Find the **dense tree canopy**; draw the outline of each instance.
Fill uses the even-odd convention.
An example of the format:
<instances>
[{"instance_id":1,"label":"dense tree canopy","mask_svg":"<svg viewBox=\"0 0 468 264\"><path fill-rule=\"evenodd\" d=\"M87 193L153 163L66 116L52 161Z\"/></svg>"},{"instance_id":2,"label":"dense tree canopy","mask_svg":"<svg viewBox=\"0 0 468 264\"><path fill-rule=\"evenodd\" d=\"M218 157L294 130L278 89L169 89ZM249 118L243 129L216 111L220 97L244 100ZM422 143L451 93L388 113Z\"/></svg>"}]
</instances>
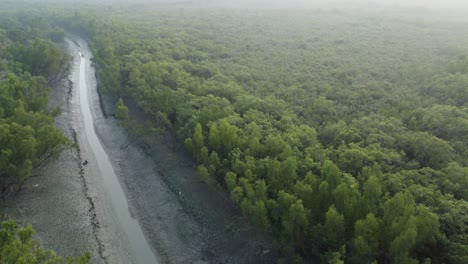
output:
<instances>
[{"instance_id":1,"label":"dense tree canopy","mask_svg":"<svg viewBox=\"0 0 468 264\"><path fill-rule=\"evenodd\" d=\"M48 105L50 89L48 85L63 77L68 70L68 55L50 40L36 39L31 40L25 39L21 40L30 43L25 46L19 42L15 42L11 32L21 33L25 32L20 28L11 28L7 27L4 31L8 37L3 40L0 52L0 56L5 63L0 75L0 193L4 199L12 193L16 192L33 173L33 169L40 166L51 157L56 157L63 148L73 145L54 124L54 115L58 113L58 109L49 109Z\"/></svg>"},{"instance_id":2,"label":"dense tree canopy","mask_svg":"<svg viewBox=\"0 0 468 264\"><path fill-rule=\"evenodd\" d=\"M135 6L136 13L116 9L50 17L53 22L71 31L88 36L98 73L100 91L116 99L116 116L130 131L135 127L125 102L130 102L144 112L152 130L183 144L198 164L196 172L208 184L225 189L244 217L256 228L274 233L278 247L284 254L283 262L363 263L468 263L468 235L466 219L468 180L468 103L467 36L463 33L467 22L442 18L434 20L421 10L379 9L349 10L247 10L147 8ZM27 116L28 107L38 107L41 101L14 103L6 90L1 92L2 114L16 122L6 122L1 128L10 141L18 134L26 138L20 152L21 162L13 163L19 177L34 164L33 147L40 144L33 140L37 127L24 127L20 121ZM9 31L0 35L19 42L17 47L4 49L14 58L16 49L33 52L36 45L49 45L42 40L28 41L19 32ZM52 68L61 59L41 61ZM41 77L19 75L28 80ZM13 71L26 68L18 64Z\"/></svg>"}]
</instances>

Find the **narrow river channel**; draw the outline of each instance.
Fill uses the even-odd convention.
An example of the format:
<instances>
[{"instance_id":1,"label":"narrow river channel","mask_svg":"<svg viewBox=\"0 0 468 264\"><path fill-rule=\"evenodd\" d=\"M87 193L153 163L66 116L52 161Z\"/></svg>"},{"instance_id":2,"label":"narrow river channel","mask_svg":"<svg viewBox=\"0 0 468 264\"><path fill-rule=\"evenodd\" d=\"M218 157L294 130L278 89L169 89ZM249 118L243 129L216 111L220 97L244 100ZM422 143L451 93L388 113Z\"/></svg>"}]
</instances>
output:
<instances>
[{"instance_id":1,"label":"narrow river channel","mask_svg":"<svg viewBox=\"0 0 468 264\"><path fill-rule=\"evenodd\" d=\"M81 109L83 117L86 136L87 140L96 159L88 162L96 162L101 174L107 191L112 201L113 208L125 235L132 251L132 255L135 262L139 264L148 264L159 263L146 240L138 221L132 217L129 211L127 199L125 194L119 182L109 158L100 141L95 131L94 120L91 109L90 100L88 93L91 89L97 89L93 84L93 87L87 84L86 59L80 52L79 75L79 94Z\"/></svg>"}]
</instances>

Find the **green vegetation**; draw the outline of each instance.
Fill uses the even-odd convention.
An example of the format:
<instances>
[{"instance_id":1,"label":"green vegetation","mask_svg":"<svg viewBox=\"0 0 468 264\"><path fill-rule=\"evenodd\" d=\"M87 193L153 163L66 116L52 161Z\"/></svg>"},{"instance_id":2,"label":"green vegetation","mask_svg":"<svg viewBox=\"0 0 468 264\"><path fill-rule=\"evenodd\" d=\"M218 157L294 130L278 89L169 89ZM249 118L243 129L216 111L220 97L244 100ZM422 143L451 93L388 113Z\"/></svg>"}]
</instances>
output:
<instances>
[{"instance_id":1,"label":"green vegetation","mask_svg":"<svg viewBox=\"0 0 468 264\"><path fill-rule=\"evenodd\" d=\"M49 159L58 155L65 148L73 145L54 124L54 115L59 114L59 109L49 110L48 104L50 89L48 85L54 83L67 72L70 59L68 55L49 39L51 35L56 36L58 30L42 31L31 30L32 25L40 22L36 20L26 22L22 24L13 24L14 20L9 23L3 22L4 27L3 32L4 36L0 45L0 55L2 62L0 76L0 145L2 146L0 156L0 194L4 200L11 194L17 192L22 186L33 174L33 170L41 166Z\"/></svg>"},{"instance_id":2,"label":"green vegetation","mask_svg":"<svg viewBox=\"0 0 468 264\"><path fill-rule=\"evenodd\" d=\"M466 21L439 17L421 10L366 8L360 9L260 10L153 7L143 4L128 9L110 8L58 13L51 12L48 22L87 37L93 52L101 92L115 98L117 119L129 132L130 144L148 133L161 133L175 149L183 145L197 163L197 173L205 183L226 190L243 216L257 229L274 234L277 247L285 257L278 262L351 263L468 263L468 70ZM42 31L47 20L32 17L28 27L11 27L0 30L1 71L0 116L2 156L3 177L21 182L31 176L31 169L65 142L52 146L44 142L39 131L47 123L43 133L52 132L51 117L45 107L48 91L29 87L43 87L58 80L67 61L48 39L60 38L64 32L54 27ZM124 101L144 112L147 121L134 120ZM36 54L43 49L52 57L38 63L43 57ZM234 224L225 229L234 231Z\"/></svg>"},{"instance_id":3,"label":"green vegetation","mask_svg":"<svg viewBox=\"0 0 468 264\"><path fill-rule=\"evenodd\" d=\"M9 196L18 192L38 168L51 158L57 157L63 149L75 145L54 125L54 116L58 114L60 109L48 109L50 86L62 79L68 72L70 57L54 41L63 41L63 31L47 26L44 20L31 20L19 21L12 18L1 17L6 21L1 21L0 26L0 193L5 206ZM34 263L61 264L87 264L90 258L88 254L78 258L62 258L52 251L42 249L34 238L35 230L30 226L18 229L15 221L9 220L1 224L0 233L0 263L7 263L27 264Z\"/></svg>"},{"instance_id":4,"label":"green vegetation","mask_svg":"<svg viewBox=\"0 0 468 264\"><path fill-rule=\"evenodd\" d=\"M47 250L47 251L38 246L38 241L34 239L35 231L30 224L27 227L18 229L15 221L11 220L6 222L1 223L0 236L0 261L3 263L28 264L36 263L39 264L84 264L88 263L90 258L89 253L83 256L75 259L73 258L69 258L65 259L57 255L53 251Z\"/></svg>"},{"instance_id":5,"label":"green vegetation","mask_svg":"<svg viewBox=\"0 0 468 264\"><path fill-rule=\"evenodd\" d=\"M468 227L467 223L468 195L468 81L467 36L461 33L467 23L439 19L436 23L417 10L402 14L400 10L363 10L356 13L343 10L274 11L260 10L154 10L147 7L134 13L117 9L109 14L87 15L77 13L54 20L66 28L88 36L100 78L99 89L111 96L132 101L142 110L153 125L184 144L198 164L197 172L205 183L225 189L244 216L256 229L274 232L278 247L284 254L284 262L316 261L326 263L468 263ZM120 100L116 111L118 119L127 119L128 110Z\"/></svg>"}]
</instances>

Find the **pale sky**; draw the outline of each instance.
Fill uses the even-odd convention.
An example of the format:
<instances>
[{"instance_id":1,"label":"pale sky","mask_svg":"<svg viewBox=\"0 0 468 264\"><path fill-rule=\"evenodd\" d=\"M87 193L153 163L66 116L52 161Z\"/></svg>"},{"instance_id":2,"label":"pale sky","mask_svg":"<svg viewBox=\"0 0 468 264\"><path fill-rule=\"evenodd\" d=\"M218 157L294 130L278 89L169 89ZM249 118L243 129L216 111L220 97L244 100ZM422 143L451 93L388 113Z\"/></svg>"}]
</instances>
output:
<instances>
[{"instance_id":1,"label":"pale sky","mask_svg":"<svg viewBox=\"0 0 468 264\"><path fill-rule=\"evenodd\" d=\"M272 7L297 7L310 6L310 7L322 5L337 7L342 7L356 5L356 4L365 5L378 4L392 6L402 6L423 7L441 11L449 10L456 11L459 13L468 13L468 0L18 0L20 1L43 2L64 2L87 3L95 3L93 4L105 3L109 4L116 3L134 3L151 2L155 3L166 2L172 3L181 2L217 5L227 5L235 7L249 6Z\"/></svg>"},{"instance_id":2,"label":"pale sky","mask_svg":"<svg viewBox=\"0 0 468 264\"><path fill-rule=\"evenodd\" d=\"M228 3L233 6L252 5L261 5L265 7L274 6L311 6L322 5L324 4L330 6L347 6L355 4L381 4L393 6L405 6L422 7L434 9L448 9L468 12L468 0L194 0L196 1L208 3Z\"/></svg>"},{"instance_id":3,"label":"pale sky","mask_svg":"<svg viewBox=\"0 0 468 264\"><path fill-rule=\"evenodd\" d=\"M468 1L466 0L371 0L374 2L380 2L390 4L409 5L418 6L422 6L430 8L467 8L468 10Z\"/></svg>"},{"instance_id":4,"label":"pale sky","mask_svg":"<svg viewBox=\"0 0 468 264\"><path fill-rule=\"evenodd\" d=\"M362 4L371 3L377 3L389 5L415 6L420 6L430 8L466 8L468 12L468 0L270 0L265 2L292 3L301 4L327 3L342 4L347 4L358 3Z\"/></svg>"}]
</instances>

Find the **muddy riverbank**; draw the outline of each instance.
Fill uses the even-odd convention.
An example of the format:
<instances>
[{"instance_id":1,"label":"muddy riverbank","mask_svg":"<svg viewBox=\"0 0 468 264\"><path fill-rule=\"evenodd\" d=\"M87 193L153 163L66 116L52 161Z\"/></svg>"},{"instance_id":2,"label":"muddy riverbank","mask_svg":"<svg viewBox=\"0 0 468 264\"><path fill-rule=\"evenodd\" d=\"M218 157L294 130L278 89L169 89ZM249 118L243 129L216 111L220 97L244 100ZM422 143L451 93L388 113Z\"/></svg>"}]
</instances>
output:
<instances>
[{"instance_id":1,"label":"muddy riverbank","mask_svg":"<svg viewBox=\"0 0 468 264\"><path fill-rule=\"evenodd\" d=\"M127 136L112 116L115 108L112 100L105 96L99 97L95 88L94 70L89 59L92 55L83 39L74 36L68 43L68 50L74 57L74 68L70 77L71 87L67 81L52 93L51 105L62 104L63 113L57 118L57 124L72 138L80 144L79 150L73 149L65 151L57 161L50 162L41 172L41 176L32 180L25 191L15 197L10 206L10 213L22 223L33 223L43 244L63 255L77 255L87 251L93 254L92 263L131 263L136 259L115 209L91 147L86 137L78 92L79 75L76 70L81 60L80 51L86 59L87 83L91 86L88 97L94 120L94 130L108 156L128 201L128 207L132 216L137 219L147 240L160 263L273 263L276 256L273 252L270 239L242 225L242 231L231 233L225 232L225 227L233 223L238 212L228 203L225 195L202 183L194 172L195 163L182 152L175 152L165 144L162 138L155 136L147 137L127 146ZM142 114L131 110L131 116L142 118ZM109 118L103 115L101 105L110 113ZM82 166L83 160L88 160L88 165Z\"/></svg>"},{"instance_id":2,"label":"muddy riverbank","mask_svg":"<svg viewBox=\"0 0 468 264\"><path fill-rule=\"evenodd\" d=\"M55 250L58 254L66 256L77 256L89 251L92 256L91 263L104 263L102 256L103 246L96 236L99 225L94 208L94 204L88 193L88 189L84 175L80 149L71 148L63 151L57 160L52 160L39 170L35 172L38 176L30 179L26 184L24 189L10 199L7 205L6 211L9 216L17 220L19 225L32 224L36 230L38 238L43 247ZM60 115L56 117L56 125L63 130L67 137L77 143L77 125L80 113L76 110L79 106L75 100L76 92L71 78L64 80L53 88L48 105L52 108L60 106L62 111ZM67 52L72 53L71 46L66 46ZM75 57L73 64L77 63Z\"/></svg>"},{"instance_id":3,"label":"muddy riverbank","mask_svg":"<svg viewBox=\"0 0 468 264\"><path fill-rule=\"evenodd\" d=\"M104 118L98 122L97 130L113 161L117 166L116 170L127 191L127 196L133 212L140 221L151 244L156 248L161 259L166 263L275 263L277 255L273 249L271 239L242 224L236 225L238 232L230 233L225 231L226 227L236 222L239 214L228 201L228 197L223 193L204 184L195 173L196 165L190 156L182 150L174 151L161 136L146 136L129 145L128 138L113 118L116 106L116 99L103 94L100 101L109 118ZM128 98L126 102L130 109L130 118L141 120L145 117Z\"/></svg>"}]
</instances>

